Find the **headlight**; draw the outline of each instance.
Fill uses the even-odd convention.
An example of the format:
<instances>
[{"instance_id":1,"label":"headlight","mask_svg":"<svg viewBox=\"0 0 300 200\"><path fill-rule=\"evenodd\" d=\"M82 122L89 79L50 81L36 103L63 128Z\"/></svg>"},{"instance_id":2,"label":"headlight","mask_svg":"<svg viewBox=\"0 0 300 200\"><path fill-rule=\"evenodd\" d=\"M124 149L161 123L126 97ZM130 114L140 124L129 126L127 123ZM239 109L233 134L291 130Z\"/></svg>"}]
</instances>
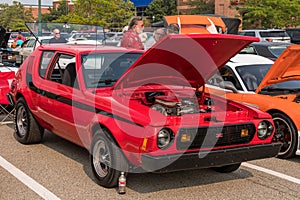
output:
<instances>
[{"instance_id":1,"label":"headlight","mask_svg":"<svg viewBox=\"0 0 300 200\"><path fill-rule=\"evenodd\" d=\"M258 125L258 137L261 139L265 139L271 135L273 131L274 128L272 124L268 121L261 121Z\"/></svg>"},{"instance_id":2,"label":"headlight","mask_svg":"<svg viewBox=\"0 0 300 200\"><path fill-rule=\"evenodd\" d=\"M165 149L170 144L174 137L173 132L169 129L164 128L162 129L158 132L157 139L157 144L160 149Z\"/></svg>"}]
</instances>

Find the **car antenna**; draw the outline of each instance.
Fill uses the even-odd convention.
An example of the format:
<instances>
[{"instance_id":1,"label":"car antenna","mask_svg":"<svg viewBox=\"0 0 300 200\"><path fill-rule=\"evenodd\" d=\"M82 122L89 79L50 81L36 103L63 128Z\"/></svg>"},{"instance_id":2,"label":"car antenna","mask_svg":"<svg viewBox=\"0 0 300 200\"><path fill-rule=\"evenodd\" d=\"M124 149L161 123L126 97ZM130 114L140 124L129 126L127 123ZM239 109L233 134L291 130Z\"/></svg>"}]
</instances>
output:
<instances>
[{"instance_id":1,"label":"car antenna","mask_svg":"<svg viewBox=\"0 0 300 200\"><path fill-rule=\"evenodd\" d=\"M42 44L40 40L39 42L38 36L36 36L28 26L26 22L25 24L27 28L31 34L36 40L37 41L38 41L41 46ZM39 25L40 25L40 24L39 23Z\"/></svg>"}]
</instances>

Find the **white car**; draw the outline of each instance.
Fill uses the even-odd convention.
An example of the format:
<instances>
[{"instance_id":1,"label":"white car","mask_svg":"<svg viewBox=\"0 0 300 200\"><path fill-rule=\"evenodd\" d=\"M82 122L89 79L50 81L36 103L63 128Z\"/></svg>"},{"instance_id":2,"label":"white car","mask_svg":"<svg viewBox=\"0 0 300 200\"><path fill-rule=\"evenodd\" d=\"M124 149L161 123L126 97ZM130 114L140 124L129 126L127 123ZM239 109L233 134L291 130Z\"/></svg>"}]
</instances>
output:
<instances>
[{"instance_id":1,"label":"white car","mask_svg":"<svg viewBox=\"0 0 300 200\"><path fill-rule=\"evenodd\" d=\"M222 69L209 80L209 88L211 93L217 92L217 94L238 102L241 102L269 113L273 118L276 130L273 140L282 142L282 148L276 157L283 158L290 158L296 155L300 155L300 118L299 114L300 110L300 78L299 74L300 70L300 49L299 45L291 45L281 54L275 62L271 61L270 59L255 55L240 54L230 59Z\"/></svg>"},{"instance_id":2,"label":"white car","mask_svg":"<svg viewBox=\"0 0 300 200\"><path fill-rule=\"evenodd\" d=\"M269 69L273 65L274 61L264 57L256 55L246 54L237 54L236 56L230 59L222 69L220 69L220 74L217 74L209 80L209 85L220 86L221 82L226 81L226 87L228 87L227 83L232 84L232 88L229 89L234 89L238 92L247 93L254 93L258 85L261 81L264 75ZM259 80L254 81L255 78L248 75L250 73L244 73L245 70L250 70L253 69L253 72Z\"/></svg>"},{"instance_id":3,"label":"white car","mask_svg":"<svg viewBox=\"0 0 300 200\"><path fill-rule=\"evenodd\" d=\"M21 56L22 61L26 59L31 53L32 52L39 46L40 46L40 43L38 42L37 41L35 37L28 38L30 39L25 40L21 47L21 48L18 49L20 57ZM43 36L39 37L39 40L42 44L49 44L49 40L54 37L52 36Z\"/></svg>"},{"instance_id":4,"label":"white car","mask_svg":"<svg viewBox=\"0 0 300 200\"><path fill-rule=\"evenodd\" d=\"M290 43L291 42L291 38L290 37L285 30L281 29L252 29L250 30L243 30L238 33L240 35L247 36L258 37L260 40L260 42L286 42Z\"/></svg>"}]
</instances>

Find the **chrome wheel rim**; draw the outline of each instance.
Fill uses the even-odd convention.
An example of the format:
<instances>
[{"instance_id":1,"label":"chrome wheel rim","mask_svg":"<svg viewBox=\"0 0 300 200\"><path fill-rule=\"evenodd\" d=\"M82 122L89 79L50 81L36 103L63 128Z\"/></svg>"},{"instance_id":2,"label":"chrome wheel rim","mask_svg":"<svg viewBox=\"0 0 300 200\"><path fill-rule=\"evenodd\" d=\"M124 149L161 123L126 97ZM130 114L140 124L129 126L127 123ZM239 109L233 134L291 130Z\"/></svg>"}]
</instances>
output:
<instances>
[{"instance_id":1,"label":"chrome wheel rim","mask_svg":"<svg viewBox=\"0 0 300 200\"><path fill-rule=\"evenodd\" d=\"M280 135L279 139L283 144L280 150L279 155L283 155L287 153L290 149L292 145L293 142L292 131L290 126L286 121L281 118L273 118L274 123L276 128L275 135Z\"/></svg>"},{"instance_id":2,"label":"chrome wheel rim","mask_svg":"<svg viewBox=\"0 0 300 200\"><path fill-rule=\"evenodd\" d=\"M93 150L93 165L95 170L99 177L103 178L104 177L109 173L109 169L111 165L111 159L110 154L111 156L109 149L106 144L103 140L98 140L95 144Z\"/></svg>"},{"instance_id":3,"label":"chrome wheel rim","mask_svg":"<svg viewBox=\"0 0 300 200\"><path fill-rule=\"evenodd\" d=\"M24 107L25 106L21 106L17 111L16 121L18 132L21 137L25 136L26 133L28 128L28 118L27 113Z\"/></svg>"}]
</instances>

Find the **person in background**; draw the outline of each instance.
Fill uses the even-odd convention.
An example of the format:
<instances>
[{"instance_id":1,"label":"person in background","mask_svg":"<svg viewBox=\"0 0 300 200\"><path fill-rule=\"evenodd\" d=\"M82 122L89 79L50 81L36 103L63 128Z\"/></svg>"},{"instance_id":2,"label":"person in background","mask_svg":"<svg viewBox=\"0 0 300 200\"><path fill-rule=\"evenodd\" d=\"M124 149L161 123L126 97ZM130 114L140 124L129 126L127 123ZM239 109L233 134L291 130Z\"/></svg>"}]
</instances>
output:
<instances>
[{"instance_id":1,"label":"person in background","mask_svg":"<svg viewBox=\"0 0 300 200\"><path fill-rule=\"evenodd\" d=\"M148 49L161 39L165 36L166 36L168 32L167 31L165 28L158 28L158 29L154 31L153 36L148 39L145 44L145 49Z\"/></svg>"},{"instance_id":2,"label":"person in background","mask_svg":"<svg viewBox=\"0 0 300 200\"><path fill-rule=\"evenodd\" d=\"M168 34L179 34L180 33L180 29L178 25L179 24L173 23L172 23L168 25L167 30Z\"/></svg>"},{"instance_id":3,"label":"person in background","mask_svg":"<svg viewBox=\"0 0 300 200\"><path fill-rule=\"evenodd\" d=\"M17 42L17 40L22 40L23 42L27 39L22 35L22 33L23 32L19 31L17 37L13 40Z\"/></svg>"},{"instance_id":4,"label":"person in background","mask_svg":"<svg viewBox=\"0 0 300 200\"><path fill-rule=\"evenodd\" d=\"M21 46L23 44L24 40L21 39L23 38L19 35L18 37L17 35L16 46Z\"/></svg>"},{"instance_id":5,"label":"person in background","mask_svg":"<svg viewBox=\"0 0 300 200\"><path fill-rule=\"evenodd\" d=\"M120 44L121 47L137 49L142 50L144 50L144 45L143 45L139 36L143 31L144 27L143 22L141 17L133 17L130 21L128 27L128 31L127 31L124 33L122 38Z\"/></svg>"},{"instance_id":6,"label":"person in background","mask_svg":"<svg viewBox=\"0 0 300 200\"><path fill-rule=\"evenodd\" d=\"M58 29L54 29L53 31L54 37L49 40L49 44L58 43L66 43L67 41L65 38L61 37L60 32L60 30Z\"/></svg>"}]
</instances>

